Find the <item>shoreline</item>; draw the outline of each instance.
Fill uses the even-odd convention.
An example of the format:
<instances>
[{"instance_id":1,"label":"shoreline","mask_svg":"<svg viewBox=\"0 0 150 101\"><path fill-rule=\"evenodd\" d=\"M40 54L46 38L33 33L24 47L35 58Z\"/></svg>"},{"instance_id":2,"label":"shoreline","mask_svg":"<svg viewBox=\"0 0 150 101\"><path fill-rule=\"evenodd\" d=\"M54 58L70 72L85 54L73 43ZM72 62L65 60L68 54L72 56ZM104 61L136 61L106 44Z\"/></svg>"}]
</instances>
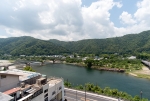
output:
<instances>
[{"instance_id":1,"label":"shoreline","mask_svg":"<svg viewBox=\"0 0 150 101\"><path fill-rule=\"evenodd\" d=\"M117 71L117 70L115 67L114 69L110 68L105 68L103 67L99 68L94 67L90 68L93 69L101 71L106 71L115 72L124 73L134 77L146 79L150 79L150 70L146 68L148 67L144 66L143 65L142 70L137 70L129 72L125 71L124 70L120 72L121 69ZM85 67L87 66L76 63L62 63L64 64L73 65L82 67L87 68Z\"/></svg>"},{"instance_id":2,"label":"shoreline","mask_svg":"<svg viewBox=\"0 0 150 101\"><path fill-rule=\"evenodd\" d=\"M92 66L91 69L95 69L101 71L107 71L116 72L125 73L125 69L111 68L102 67L98 68L96 66ZM88 68L86 66L81 64L75 63L64 63L67 64L71 65L80 66L86 68Z\"/></svg>"},{"instance_id":3,"label":"shoreline","mask_svg":"<svg viewBox=\"0 0 150 101\"><path fill-rule=\"evenodd\" d=\"M128 74L133 76L137 77L139 76L133 73L128 73Z\"/></svg>"},{"instance_id":4,"label":"shoreline","mask_svg":"<svg viewBox=\"0 0 150 101\"><path fill-rule=\"evenodd\" d=\"M137 70L129 72L126 73L128 74L135 77L147 79L150 79L150 69L149 71L148 67L144 66L143 65L142 70Z\"/></svg>"}]
</instances>

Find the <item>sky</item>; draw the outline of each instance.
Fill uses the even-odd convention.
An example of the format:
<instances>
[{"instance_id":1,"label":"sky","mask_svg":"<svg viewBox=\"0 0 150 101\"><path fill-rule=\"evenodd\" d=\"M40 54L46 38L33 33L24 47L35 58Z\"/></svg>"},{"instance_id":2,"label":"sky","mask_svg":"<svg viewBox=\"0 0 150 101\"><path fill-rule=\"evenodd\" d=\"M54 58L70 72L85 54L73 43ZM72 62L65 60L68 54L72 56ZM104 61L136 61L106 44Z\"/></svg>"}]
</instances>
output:
<instances>
[{"instance_id":1,"label":"sky","mask_svg":"<svg viewBox=\"0 0 150 101\"><path fill-rule=\"evenodd\" d=\"M29 36L43 40L56 39L63 41L75 41L85 39L99 39L122 36L128 34L134 34L139 33L143 31L150 30L150 19L149 21L150 13L150 0L0 0L0 38L15 37L25 36Z\"/></svg>"}]
</instances>

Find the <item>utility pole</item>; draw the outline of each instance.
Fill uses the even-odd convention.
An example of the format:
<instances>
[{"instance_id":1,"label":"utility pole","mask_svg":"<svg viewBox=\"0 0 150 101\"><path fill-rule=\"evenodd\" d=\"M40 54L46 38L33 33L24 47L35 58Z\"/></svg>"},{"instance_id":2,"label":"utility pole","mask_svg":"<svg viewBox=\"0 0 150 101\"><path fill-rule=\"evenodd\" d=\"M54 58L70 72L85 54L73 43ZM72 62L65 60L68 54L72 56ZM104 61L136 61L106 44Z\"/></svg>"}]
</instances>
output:
<instances>
[{"instance_id":1,"label":"utility pole","mask_svg":"<svg viewBox=\"0 0 150 101\"><path fill-rule=\"evenodd\" d=\"M85 101L86 101L86 84L85 86Z\"/></svg>"},{"instance_id":2,"label":"utility pole","mask_svg":"<svg viewBox=\"0 0 150 101\"><path fill-rule=\"evenodd\" d=\"M77 87L76 89L76 101L77 101ZM77 86L78 88L78 83Z\"/></svg>"},{"instance_id":3,"label":"utility pole","mask_svg":"<svg viewBox=\"0 0 150 101\"><path fill-rule=\"evenodd\" d=\"M55 100L56 98L56 81L55 83L55 92L54 90Z\"/></svg>"},{"instance_id":4,"label":"utility pole","mask_svg":"<svg viewBox=\"0 0 150 101\"><path fill-rule=\"evenodd\" d=\"M142 89L140 93L141 95L141 101L142 101L142 92L143 94Z\"/></svg>"},{"instance_id":5,"label":"utility pole","mask_svg":"<svg viewBox=\"0 0 150 101\"><path fill-rule=\"evenodd\" d=\"M76 101L77 101L77 89L76 91Z\"/></svg>"}]
</instances>

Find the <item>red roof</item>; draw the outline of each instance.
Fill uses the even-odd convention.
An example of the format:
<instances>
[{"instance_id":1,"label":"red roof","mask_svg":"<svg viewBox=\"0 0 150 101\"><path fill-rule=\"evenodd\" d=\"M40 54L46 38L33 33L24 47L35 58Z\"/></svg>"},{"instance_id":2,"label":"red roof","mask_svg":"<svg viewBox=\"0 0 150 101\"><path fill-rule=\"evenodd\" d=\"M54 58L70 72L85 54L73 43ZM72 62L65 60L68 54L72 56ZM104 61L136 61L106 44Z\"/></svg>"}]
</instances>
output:
<instances>
[{"instance_id":1,"label":"red roof","mask_svg":"<svg viewBox=\"0 0 150 101\"><path fill-rule=\"evenodd\" d=\"M16 92L20 90L20 88L14 88L9 90L8 90L2 93L4 93L9 95Z\"/></svg>"}]
</instances>

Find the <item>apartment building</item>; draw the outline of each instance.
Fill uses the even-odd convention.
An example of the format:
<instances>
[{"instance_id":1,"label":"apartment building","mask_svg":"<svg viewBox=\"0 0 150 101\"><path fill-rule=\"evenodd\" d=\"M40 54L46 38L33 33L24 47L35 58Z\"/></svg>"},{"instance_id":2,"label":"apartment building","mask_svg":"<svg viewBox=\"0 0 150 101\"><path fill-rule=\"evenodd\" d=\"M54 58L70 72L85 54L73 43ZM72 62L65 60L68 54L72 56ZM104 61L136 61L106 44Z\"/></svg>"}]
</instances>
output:
<instances>
[{"instance_id":1,"label":"apartment building","mask_svg":"<svg viewBox=\"0 0 150 101\"><path fill-rule=\"evenodd\" d=\"M4 99L1 101L64 101L64 83L62 78L53 77L47 78L46 75L43 75L39 73L34 72L24 71L16 69L11 69L13 70L1 71L0 72L0 99Z\"/></svg>"}]
</instances>

